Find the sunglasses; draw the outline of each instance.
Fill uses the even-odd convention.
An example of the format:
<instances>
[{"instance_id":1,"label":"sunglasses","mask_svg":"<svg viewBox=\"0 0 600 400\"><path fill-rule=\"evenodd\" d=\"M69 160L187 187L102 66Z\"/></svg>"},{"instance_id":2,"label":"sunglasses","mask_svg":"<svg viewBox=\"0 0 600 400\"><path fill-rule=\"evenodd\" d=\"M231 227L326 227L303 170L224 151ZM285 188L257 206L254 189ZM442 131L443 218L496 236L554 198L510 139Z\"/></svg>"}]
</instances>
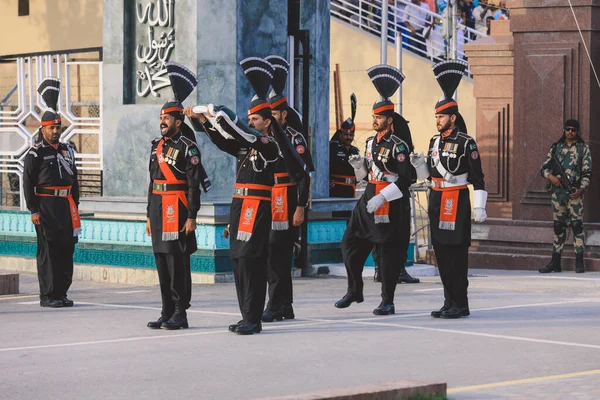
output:
<instances>
[{"instance_id":1,"label":"sunglasses","mask_svg":"<svg viewBox=\"0 0 600 400\"><path fill-rule=\"evenodd\" d=\"M566 127L564 130L568 132L577 132L577 129L575 128L570 127Z\"/></svg>"}]
</instances>

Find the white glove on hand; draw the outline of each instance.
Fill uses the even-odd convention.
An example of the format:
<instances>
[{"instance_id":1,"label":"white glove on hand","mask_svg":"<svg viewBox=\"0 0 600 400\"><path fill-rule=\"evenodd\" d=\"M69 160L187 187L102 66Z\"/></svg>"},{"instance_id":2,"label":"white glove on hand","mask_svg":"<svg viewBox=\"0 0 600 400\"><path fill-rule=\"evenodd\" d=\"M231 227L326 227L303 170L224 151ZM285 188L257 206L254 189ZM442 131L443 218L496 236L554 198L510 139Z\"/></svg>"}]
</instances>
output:
<instances>
[{"instance_id":1,"label":"white glove on hand","mask_svg":"<svg viewBox=\"0 0 600 400\"><path fill-rule=\"evenodd\" d=\"M410 154L410 161L411 163L416 169L422 165L425 164L425 155L422 153L414 153L414 152Z\"/></svg>"},{"instance_id":2,"label":"white glove on hand","mask_svg":"<svg viewBox=\"0 0 600 400\"><path fill-rule=\"evenodd\" d=\"M430 175L429 169L425 159L425 155L421 153L410 153L410 159L411 163L414 167L417 175L417 180L421 181L427 179Z\"/></svg>"},{"instance_id":3,"label":"white glove on hand","mask_svg":"<svg viewBox=\"0 0 600 400\"><path fill-rule=\"evenodd\" d=\"M367 207L366 205L367 212L372 213L376 211L379 207L383 205L385 201L385 197L381 194L379 194L371 198L367 203Z\"/></svg>"},{"instance_id":4,"label":"white glove on hand","mask_svg":"<svg viewBox=\"0 0 600 400\"><path fill-rule=\"evenodd\" d=\"M473 218L476 223L481 223L485 222L487 218L487 214L485 209L483 208L474 208L473 213Z\"/></svg>"},{"instance_id":5,"label":"white glove on hand","mask_svg":"<svg viewBox=\"0 0 600 400\"><path fill-rule=\"evenodd\" d=\"M359 155L351 155L348 160L348 163L353 166L354 169L357 170L361 169L364 166L363 157Z\"/></svg>"}]
</instances>

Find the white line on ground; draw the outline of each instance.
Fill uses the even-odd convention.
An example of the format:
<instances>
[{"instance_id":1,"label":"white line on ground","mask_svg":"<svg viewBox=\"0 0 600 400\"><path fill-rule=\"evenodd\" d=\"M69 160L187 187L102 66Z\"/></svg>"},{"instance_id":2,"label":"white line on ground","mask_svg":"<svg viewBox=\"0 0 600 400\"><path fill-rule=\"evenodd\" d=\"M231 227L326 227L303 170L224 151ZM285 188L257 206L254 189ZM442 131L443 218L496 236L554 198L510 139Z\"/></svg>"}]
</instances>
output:
<instances>
[{"instance_id":1,"label":"white line on ground","mask_svg":"<svg viewBox=\"0 0 600 400\"><path fill-rule=\"evenodd\" d=\"M600 278L587 278L581 277L561 276L557 276L551 275L553 276L543 275L535 275L529 277L532 278L550 279L569 280L590 281L600 282Z\"/></svg>"},{"instance_id":2,"label":"white line on ground","mask_svg":"<svg viewBox=\"0 0 600 400\"><path fill-rule=\"evenodd\" d=\"M149 290L132 290L130 291L117 291L114 293L119 294L125 294L142 293L146 293L151 291Z\"/></svg>"},{"instance_id":3,"label":"white line on ground","mask_svg":"<svg viewBox=\"0 0 600 400\"><path fill-rule=\"evenodd\" d=\"M132 305L110 304L101 303L83 302L78 301L77 304L103 307L122 308L144 309L147 310L156 310L160 311L161 309L160 307L156 307L136 306ZM234 316L238 316L241 314L237 313L221 312L198 310L187 310L187 313L197 313L217 315Z\"/></svg>"},{"instance_id":4,"label":"white line on ground","mask_svg":"<svg viewBox=\"0 0 600 400\"><path fill-rule=\"evenodd\" d=\"M421 289L413 290L413 292L421 292L438 291L443 290L443 288L432 288L428 289Z\"/></svg>"},{"instance_id":5,"label":"white line on ground","mask_svg":"<svg viewBox=\"0 0 600 400\"><path fill-rule=\"evenodd\" d=\"M40 303L39 299L34 301L20 302L16 304L27 305L39 305Z\"/></svg>"}]
</instances>

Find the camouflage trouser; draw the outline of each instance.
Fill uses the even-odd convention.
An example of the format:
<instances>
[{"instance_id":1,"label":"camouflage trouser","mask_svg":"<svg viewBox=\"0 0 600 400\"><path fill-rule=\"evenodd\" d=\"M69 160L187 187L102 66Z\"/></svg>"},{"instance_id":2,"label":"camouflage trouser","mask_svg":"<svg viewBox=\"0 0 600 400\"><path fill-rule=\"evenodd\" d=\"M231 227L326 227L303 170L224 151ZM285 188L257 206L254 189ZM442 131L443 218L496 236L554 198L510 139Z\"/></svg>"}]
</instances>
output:
<instances>
[{"instance_id":1,"label":"camouflage trouser","mask_svg":"<svg viewBox=\"0 0 600 400\"><path fill-rule=\"evenodd\" d=\"M575 200L570 199L570 194L560 191L552 194L551 198L554 226L553 252L561 253L563 249L567 234L567 228L570 223L573 230L574 242L574 246L576 253L583 253L584 249L583 214L583 198L581 197Z\"/></svg>"}]
</instances>

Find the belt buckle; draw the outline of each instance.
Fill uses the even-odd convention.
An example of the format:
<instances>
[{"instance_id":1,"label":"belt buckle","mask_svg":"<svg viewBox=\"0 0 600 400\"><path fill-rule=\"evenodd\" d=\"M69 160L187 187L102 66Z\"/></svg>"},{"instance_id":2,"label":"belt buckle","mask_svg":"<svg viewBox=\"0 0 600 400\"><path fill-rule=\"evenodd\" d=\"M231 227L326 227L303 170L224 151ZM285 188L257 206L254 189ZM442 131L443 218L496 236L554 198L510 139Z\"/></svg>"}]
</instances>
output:
<instances>
[{"instance_id":1,"label":"belt buckle","mask_svg":"<svg viewBox=\"0 0 600 400\"><path fill-rule=\"evenodd\" d=\"M61 190L57 190L58 194L58 196L63 197L63 196L67 196L68 194L68 189L63 189Z\"/></svg>"}]
</instances>

